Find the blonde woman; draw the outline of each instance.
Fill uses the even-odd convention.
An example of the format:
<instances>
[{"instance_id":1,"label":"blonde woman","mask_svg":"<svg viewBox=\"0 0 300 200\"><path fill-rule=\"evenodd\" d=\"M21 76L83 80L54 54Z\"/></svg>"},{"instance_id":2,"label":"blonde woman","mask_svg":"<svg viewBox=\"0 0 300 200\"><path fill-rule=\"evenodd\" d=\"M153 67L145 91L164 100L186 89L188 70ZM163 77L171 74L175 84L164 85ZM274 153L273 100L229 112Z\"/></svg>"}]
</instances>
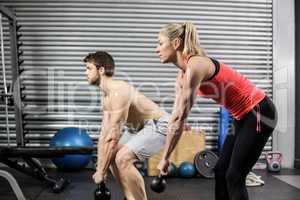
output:
<instances>
[{"instance_id":1,"label":"blonde woman","mask_svg":"<svg viewBox=\"0 0 300 200\"><path fill-rule=\"evenodd\" d=\"M275 106L262 90L258 88L245 77L224 63L209 57L205 53L198 40L198 35L195 26L189 22L183 23L175 23L167 25L160 30L158 37L158 44L156 51L162 63L173 63L179 70L176 81L176 95L172 115L168 125L166 144L162 159L158 166L162 174L164 174L170 162L169 158L181 135L184 122L190 111L197 96L201 96L213 99L217 103L226 107L234 118L235 133L227 137L223 147L223 151L215 168L215 198L218 200L244 200L248 199L248 195L245 183L246 176L258 159L269 137L273 131L277 122Z\"/></svg>"}]
</instances>

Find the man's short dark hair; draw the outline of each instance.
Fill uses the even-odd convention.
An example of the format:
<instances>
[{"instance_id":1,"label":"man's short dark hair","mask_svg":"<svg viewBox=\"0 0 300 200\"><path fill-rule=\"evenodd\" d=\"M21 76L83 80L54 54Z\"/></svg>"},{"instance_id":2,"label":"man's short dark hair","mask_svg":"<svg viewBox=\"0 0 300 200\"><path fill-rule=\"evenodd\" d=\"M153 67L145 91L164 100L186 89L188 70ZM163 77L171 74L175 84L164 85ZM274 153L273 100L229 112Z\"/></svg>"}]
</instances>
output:
<instances>
[{"instance_id":1,"label":"man's short dark hair","mask_svg":"<svg viewBox=\"0 0 300 200\"><path fill-rule=\"evenodd\" d=\"M112 57L109 53L102 51L98 51L94 53L90 53L82 60L86 63L87 62L93 63L97 68L98 70L100 67L104 67L105 71L105 75L110 77L113 76L114 72L114 68L115 66L114 61Z\"/></svg>"}]
</instances>

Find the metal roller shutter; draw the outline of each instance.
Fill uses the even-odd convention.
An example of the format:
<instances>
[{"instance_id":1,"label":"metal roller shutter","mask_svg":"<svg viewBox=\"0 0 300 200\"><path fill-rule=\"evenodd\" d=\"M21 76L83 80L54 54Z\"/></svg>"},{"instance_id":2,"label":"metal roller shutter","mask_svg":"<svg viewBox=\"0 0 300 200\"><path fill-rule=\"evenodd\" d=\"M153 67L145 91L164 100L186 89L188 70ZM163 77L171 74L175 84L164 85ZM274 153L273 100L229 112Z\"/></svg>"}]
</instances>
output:
<instances>
[{"instance_id":1,"label":"metal roller shutter","mask_svg":"<svg viewBox=\"0 0 300 200\"><path fill-rule=\"evenodd\" d=\"M7 87L11 84L10 80L11 80L10 50L10 40L9 35L8 22L7 18L3 15L1 15L2 32L3 36L2 40L0 41L3 41L4 57L2 57L2 47L0 51L1 55L0 64L1 64L0 75L0 90L3 95L4 93L4 87L3 66L4 66L5 66L6 83ZM4 140L6 144L8 140L12 140L12 143L15 139L14 131L12 131L8 138L7 132L6 115L5 99L4 96L1 96L0 101L0 136L1 144L3 139ZM13 107L9 106L8 107L8 118L9 130L14 129L15 129L14 115L14 111ZM3 64L3 60L4 61L4 65Z\"/></svg>"},{"instance_id":2,"label":"metal roller shutter","mask_svg":"<svg viewBox=\"0 0 300 200\"><path fill-rule=\"evenodd\" d=\"M114 57L116 62L116 78L128 80L167 111L171 112L174 95L174 83L177 70L173 65L162 65L154 51L156 46L158 32L163 25L172 22L192 21L197 26L201 43L210 56L225 62L245 75L272 97L272 0L230 0L194 1L148 0L142 1L134 0L130 1L112 0L50 0L46 2L35 0L28 1L16 0L2 0L3 5L14 7L21 28L24 56L22 83L26 88L21 92L25 95L24 117L27 145L34 146L47 145L48 141L57 129L68 126L75 126L88 128L93 139L98 137L101 121L101 112L99 108L100 96L97 89L86 84L82 59L88 52L93 52L100 49L110 52ZM198 98L187 121L195 127L205 131L207 135L207 149L216 149L220 107L210 100ZM271 149L271 139L266 148Z\"/></svg>"}]
</instances>

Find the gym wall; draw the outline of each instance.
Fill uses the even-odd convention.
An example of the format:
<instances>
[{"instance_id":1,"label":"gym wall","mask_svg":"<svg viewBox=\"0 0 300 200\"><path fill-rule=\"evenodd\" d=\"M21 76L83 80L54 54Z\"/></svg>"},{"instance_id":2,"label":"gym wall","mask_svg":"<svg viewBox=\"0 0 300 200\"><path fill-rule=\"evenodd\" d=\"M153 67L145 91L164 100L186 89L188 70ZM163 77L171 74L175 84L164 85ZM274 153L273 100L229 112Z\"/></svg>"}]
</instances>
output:
<instances>
[{"instance_id":1,"label":"gym wall","mask_svg":"<svg viewBox=\"0 0 300 200\"><path fill-rule=\"evenodd\" d=\"M300 168L300 136L298 132L299 132L300 128L300 108L299 104L296 104L296 115L295 122L296 120L295 127L296 125L295 144L295 166L296 168ZM299 12L295 12L296 18L296 46L296 77L299 77L300 73L300 14ZM299 102L300 98L300 78L296 79L296 102ZM300 10L300 2L295 0L295 11Z\"/></svg>"},{"instance_id":2,"label":"gym wall","mask_svg":"<svg viewBox=\"0 0 300 200\"><path fill-rule=\"evenodd\" d=\"M273 0L273 97L278 113L278 122L275 130L273 134L273 150L280 151L283 155L283 160L282 167L287 168L293 168L295 159L295 105L297 104L295 94L295 81L296 77L295 72L295 0L289 0L285 1L279 0Z\"/></svg>"},{"instance_id":3,"label":"gym wall","mask_svg":"<svg viewBox=\"0 0 300 200\"><path fill-rule=\"evenodd\" d=\"M87 128L94 139L98 137L101 123L100 96L98 89L88 85L85 76L82 58L90 52L98 50L104 50L109 52L114 56L116 63L116 78L127 80L170 113L174 96L174 83L177 70L174 66L161 64L155 50L157 43L157 33L163 25L172 22L192 21L197 26L200 40L208 55L225 62L245 75L272 98L273 92L273 66L272 29L273 25L272 10L272 0L218 0L206 1L148 0L142 1L134 0L130 1L112 0L103 1L99 0L52 0L46 1L32 0L28 1L18 0L0 0L0 3L15 10L21 29L24 55L21 57L25 60L22 66L23 72L21 78L23 87L24 103L23 108L26 136L28 146L47 146L49 140L58 129L70 126L82 127ZM188 119L193 128L201 129L206 132L206 148L215 150L217 146L219 115L220 107L210 100L198 98ZM6 133L4 117L1 116L0 145L6 145ZM264 150L271 150L272 146L271 138ZM12 113L9 121L14 124L14 118ZM12 137L15 138L14 128L12 124Z\"/></svg>"}]
</instances>

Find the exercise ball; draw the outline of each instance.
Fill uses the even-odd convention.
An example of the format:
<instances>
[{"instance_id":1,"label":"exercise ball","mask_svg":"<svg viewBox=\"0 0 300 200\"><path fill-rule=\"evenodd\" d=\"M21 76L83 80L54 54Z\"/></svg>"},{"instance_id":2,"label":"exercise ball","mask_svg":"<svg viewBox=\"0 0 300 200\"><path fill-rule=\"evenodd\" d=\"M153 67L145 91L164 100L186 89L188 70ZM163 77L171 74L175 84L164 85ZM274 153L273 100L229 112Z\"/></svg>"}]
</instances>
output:
<instances>
[{"instance_id":1,"label":"exercise ball","mask_svg":"<svg viewBox=\"0 0 300 200\"><path fill-rule=\"evenodd\" d=\"M184 161L186 162L181 163L178 170L179 174L180 177L185 178L190 178L195 176L196 174L196 172L194 164L190 162Z\"/></svg>"},{"instance_id":2,"label":"exercise ball","mask_svg":"<svg viewBox=\"0 0 300 200\"><path fill-rule=\"evenodd\" d=\"M174 177L177 175L177 167L176 166L172 161L168 167L168 171L167 175L169 176Z\"/></svg>"},{"instance_id":3,"label":"exercise ball","mask_svg":"<svg viewBox=\"0 0 300 200\"><path fill-rule=\"evenodd\" d=\"M93 147L93 142L92 140L84 129L70 127L68 128L64 128L59 130L51 140L50 143L50 147ZM83 168L89 163L93 155L89 154L67 154L61 157L56 157L52 159L53 163L60 169L63 170L75 170Z\"/></svg>"}]
</instances>

